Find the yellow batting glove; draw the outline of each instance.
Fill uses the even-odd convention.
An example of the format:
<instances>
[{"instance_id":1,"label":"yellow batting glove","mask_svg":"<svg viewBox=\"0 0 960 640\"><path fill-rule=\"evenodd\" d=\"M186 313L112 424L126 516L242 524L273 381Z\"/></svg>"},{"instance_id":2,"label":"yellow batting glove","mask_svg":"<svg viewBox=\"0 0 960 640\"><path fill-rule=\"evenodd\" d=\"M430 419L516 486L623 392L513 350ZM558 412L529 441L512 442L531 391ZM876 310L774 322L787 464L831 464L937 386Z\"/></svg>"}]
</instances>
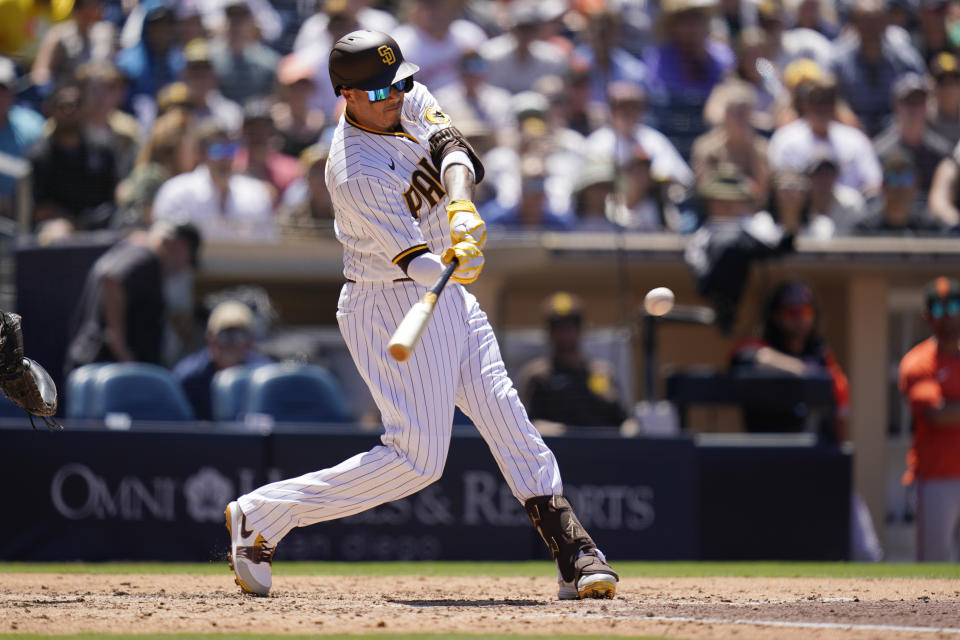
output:
<instances>
[{"instance_id":1,"label":"yellow batting glove","mask_svg":"<svg viewBox=\"0 0 960 640\"><path fill-rule=\"evenodd\" d=\"M485 247L486 239L486 227L484 222L477 212L474 204L469 200L453 200L446 207L450 229L450 237L454 245L466 240L465 236L470 235L481 250Z\"/></svg>"},{"instance_id":2,"label":"yellow batting glove","mask_svg":"<svg viewBox=\"0 0 960 640\"><path fill-rule=\"evenodd\" d=\"M443 264L449 264L455 257L458 261L458 266L450 278L462 284L468 284L474 282L480 274L485 261L482 251L474 242L467 240L456 244L445 250L441 257Z\"/></svg>"}]
</instances>

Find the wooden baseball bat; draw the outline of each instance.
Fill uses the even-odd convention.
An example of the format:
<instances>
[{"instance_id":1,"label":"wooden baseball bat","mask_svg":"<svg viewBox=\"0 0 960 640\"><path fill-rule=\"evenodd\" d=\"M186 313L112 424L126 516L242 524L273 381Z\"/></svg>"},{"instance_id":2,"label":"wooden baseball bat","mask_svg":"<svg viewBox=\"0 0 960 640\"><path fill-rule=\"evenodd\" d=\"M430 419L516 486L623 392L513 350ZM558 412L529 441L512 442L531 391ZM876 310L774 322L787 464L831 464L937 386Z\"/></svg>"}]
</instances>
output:
<instances>
[{"instance_id":1,"label":"wooden baseball bat","mask_svg":"<svg viewBox=\"0 0 960 640\"><path fill-rule=\"evenodd\" d=\"M455 257L446 267L441 275L420 300L413 305L394 332L388 344L388 350L391 356L398 362L404 362L409 358L432 314L439 296L458 265L458 261Z\"/></svg>"}]
</instances>

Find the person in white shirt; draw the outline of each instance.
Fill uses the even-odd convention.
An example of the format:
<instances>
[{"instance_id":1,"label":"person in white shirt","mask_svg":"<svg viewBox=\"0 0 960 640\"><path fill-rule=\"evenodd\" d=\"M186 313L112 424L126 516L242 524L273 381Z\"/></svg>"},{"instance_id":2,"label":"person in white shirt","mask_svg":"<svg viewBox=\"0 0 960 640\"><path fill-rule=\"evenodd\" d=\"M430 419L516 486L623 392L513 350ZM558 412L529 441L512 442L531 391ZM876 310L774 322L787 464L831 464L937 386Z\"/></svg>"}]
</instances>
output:
<instances>
[{"instance_id":1,"label":"person in white shirt","mask_svg":"<svg viewBox=\"0 0 960 640\"><path fill-rule=\"evenodd\" d=\"M775 171L782 170L805 171L811 160L815 149L825 146L832 150L837 159L838 183L858 190L867 199L878 194L882 181L882 171L870 140L860 130L833 120L836 101L836 83L829 74L823 74L820 78L808 81L797 88L798 99L802 104L801 113L802 117L778 129L771 138L768 151L771 169Z\"/></svg>"},{"instance_id":2,"label":"person in white shirt","mask_svg":"<svg viewBox=\"0 0 960 640\"><path fill-rule=\"evenodd\" d=\"M645 94L641 88L629 82L615 82L608 87L608 100L610 107L610 123L594 132L587 139L587 157L593 161L625 164L631 157L638 143L651 158L651 173L657 181L672 181L691 188L694 180L694 173L670 141L660 132L642 122L645 103Z\"/></svg>"},{"instance_id":3,"label":"person in white shirt","mask_svg":"<svg viewBox=\"0 0 960 640\"><path fill-rule=\"evenodd\" d=\"M174 223L193 223L200 231L205 241L236 241L259 242L276 240L278 233L273 214L272 196L269 187L260 180L234 172L232 165L239 145L219 125L211 120L200 124L198 135L204 160L194 171L173 177L162 185L153 203L153 220L167 220Z\"/></svg>"}]
</instances>

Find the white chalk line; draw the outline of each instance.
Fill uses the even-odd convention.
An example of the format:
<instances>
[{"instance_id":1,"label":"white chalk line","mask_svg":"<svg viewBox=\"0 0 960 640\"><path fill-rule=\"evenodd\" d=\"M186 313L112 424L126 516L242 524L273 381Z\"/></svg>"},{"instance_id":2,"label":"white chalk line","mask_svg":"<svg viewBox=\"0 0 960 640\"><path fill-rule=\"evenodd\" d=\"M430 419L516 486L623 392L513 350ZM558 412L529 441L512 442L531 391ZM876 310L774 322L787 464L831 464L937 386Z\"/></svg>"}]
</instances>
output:
<instances>
[{"instance_id":1,"label":"white chalk line","mask_svg":"<svg viewBox=\"0 0 960 640\"><path fill-rule=\"evenodd\" d=\"M595 618L601 618L607 620L632 619L665 622L687 622L709 624L730 624L764 626L817 629L911 632L922 632L960 634L960 628L940 627L926 627L868 624L766 620L708 618L669 616L630 615L632 616L612 615L585 614L584 617Z\"/></svg>"}]
</instances>

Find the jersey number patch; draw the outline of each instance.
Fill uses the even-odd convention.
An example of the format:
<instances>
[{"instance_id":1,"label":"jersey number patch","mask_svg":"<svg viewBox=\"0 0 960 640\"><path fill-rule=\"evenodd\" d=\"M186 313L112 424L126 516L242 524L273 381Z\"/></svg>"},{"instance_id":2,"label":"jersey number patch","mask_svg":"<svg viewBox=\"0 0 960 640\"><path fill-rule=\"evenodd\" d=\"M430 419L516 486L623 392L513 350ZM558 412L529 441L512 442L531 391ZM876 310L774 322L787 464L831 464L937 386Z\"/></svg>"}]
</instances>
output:
<instances>
[{"instance_id":1,"label":"jersey number patch","mask_svg":"<svg viewBox=\"0 0 960 640\"><path fill-rule=\"evenodd\" d=\"M433 207L446 195L441 183L441 177L439 172L428 159L422 158L417 164L422 168L413 171L410 178L410 188L403 194L411 215L415 218L419 218L425 199L429 209Z\"/></svg>"}]
</instances>

